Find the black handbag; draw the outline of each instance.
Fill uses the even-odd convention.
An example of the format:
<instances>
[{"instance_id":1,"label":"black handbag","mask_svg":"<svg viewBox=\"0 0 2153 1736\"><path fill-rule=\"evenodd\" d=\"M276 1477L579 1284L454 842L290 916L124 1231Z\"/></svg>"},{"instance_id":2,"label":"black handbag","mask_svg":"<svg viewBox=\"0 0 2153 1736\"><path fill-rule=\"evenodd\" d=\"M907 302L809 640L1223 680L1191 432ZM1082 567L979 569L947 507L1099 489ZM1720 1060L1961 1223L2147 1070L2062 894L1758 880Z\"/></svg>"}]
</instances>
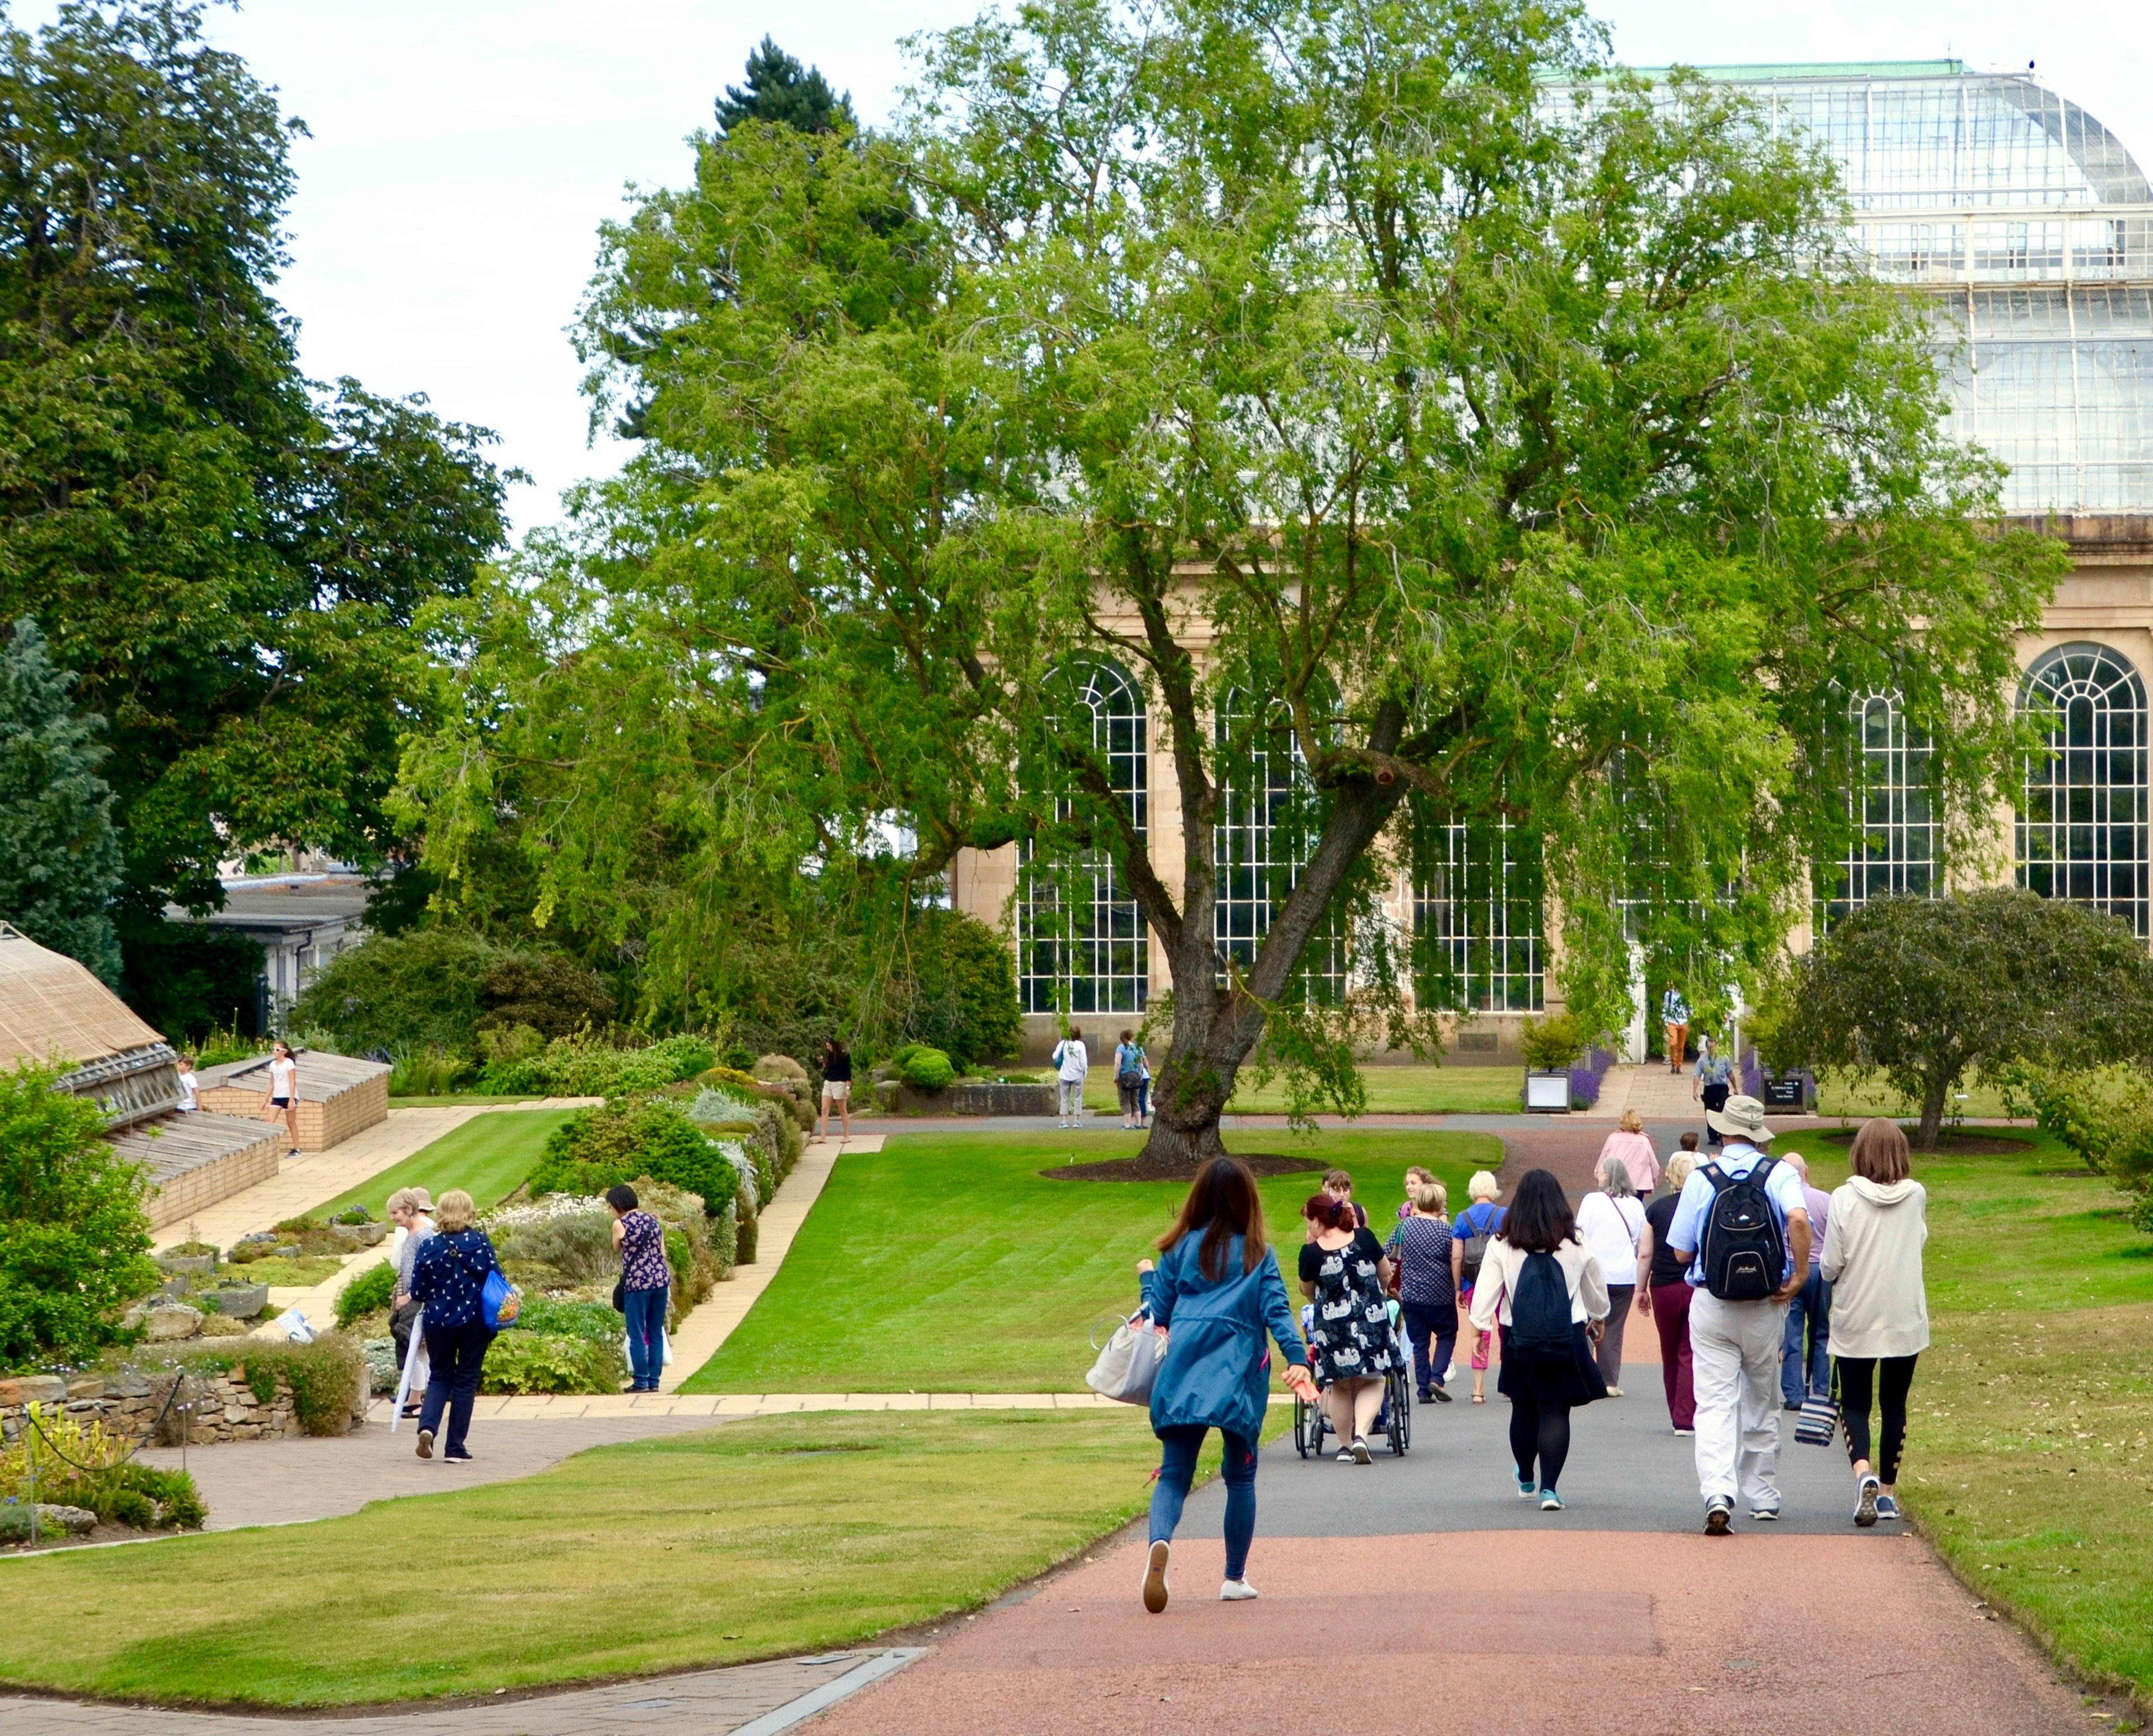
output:
<instances>
[{"instance_id":1,"label":"black handbag","mask_svg":"<svg viewBox=\"0 0 2153 1736\"><path fill-rule=\"evenodd\" d=\"M617 1279L611 1295L611 1304L615 1311L625 1314L625 1290L624 1275Z\"/></svg>"}]
</instances>

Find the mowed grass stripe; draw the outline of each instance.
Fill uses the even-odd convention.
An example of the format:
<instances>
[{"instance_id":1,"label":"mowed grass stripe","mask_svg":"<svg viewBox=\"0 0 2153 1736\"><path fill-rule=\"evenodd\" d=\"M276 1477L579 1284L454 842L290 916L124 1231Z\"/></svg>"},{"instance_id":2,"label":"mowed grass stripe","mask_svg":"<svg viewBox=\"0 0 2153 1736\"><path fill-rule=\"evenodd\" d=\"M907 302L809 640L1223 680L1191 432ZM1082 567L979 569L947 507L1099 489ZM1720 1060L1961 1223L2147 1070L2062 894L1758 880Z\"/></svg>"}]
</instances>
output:
<instances>
[{"instance_id":1,"label":"mowed grass stripe","mask_svg":"<svg viewBox=\"0 0 2153 1736\"><path fill-rule=\"evenodd\" d=\"M1042 1169L1135 1153L1141 1133L924 1134L888 1138L880 1153L843 1155L767 1290L717 1354L682 1386L685 1392L979 1391L1078 1391L1091 1357L1087 1338L1102 1316L1135 1306L1135 1263L1169 1224L1187 1189L1181 1184L1050 1181ZM1380 1232L1392 1221L1406 1168L1417 1162L1438 1173L1459 1204L1471 1171L1500 1165L1500 1143L1478 1133L1373 1132L1243 1137L1285 1153L1348 1167ZM1263 1182L1266 1214L1290 1265L1301 1237L1297 1209L1321 1178L1297 1173Z\"/></svg>"},{"instance_id":2,"label":"mowed grass stripe","mask_svg":"<svg viewBox=\"0 0 2153 1736\"><path fill-rule=\"evenodd\" d=\"M574 1112L571 1110L497 1110L481 1114L445 1133L415 1153L313 1209L328 1214L361 1204L378 1219L384 1217L387 1198L400 1187L425 1185L436 1200L449 1189L460 1188L471 1194L481 1211L496 1204L522 1184L538 1160L548 1137Z\"/></svg>"},{"instance_id":3,"label":"mowed grass stripe","mask_svg":"<svg viewBox=\"0 0 2153 1736\"><path fill-rule=\"evenodd\" d=\"M127 1698L296 1708L405 1700L725 1664L835 1647L987 1601L1143 1510L1158 1449L1142 1412L768 1418L581 1453L531 1479L450 1494L375 1504L351 1518L0 1561L0 1599L38 1618L0 1625L0 1683ZM204 1596L204 1587L247 1588L240 1596Z\"/></svg>"}]
</instances>

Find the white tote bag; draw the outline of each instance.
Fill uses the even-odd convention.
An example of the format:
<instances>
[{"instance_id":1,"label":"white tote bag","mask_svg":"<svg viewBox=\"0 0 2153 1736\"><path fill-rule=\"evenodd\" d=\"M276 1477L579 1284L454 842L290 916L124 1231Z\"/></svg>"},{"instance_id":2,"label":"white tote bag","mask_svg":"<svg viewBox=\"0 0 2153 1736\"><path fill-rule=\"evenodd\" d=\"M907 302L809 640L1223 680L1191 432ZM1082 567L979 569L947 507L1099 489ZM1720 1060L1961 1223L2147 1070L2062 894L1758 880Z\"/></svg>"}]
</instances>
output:
<instances>
[{"instance_id":1,"label":"white tote bag","mask_svg":"<svg viewBox=\"0 0 2153 1736\"><path fill-rule=\"evenodd\" d=\"M1102 1396L1117 1402L1148 1406L1157 1372L1165 1351L1167 1335L1154 1326L1148 1316L1140 1312L1125 1321L1119 1321L1103 1347L1097 1346L1096 1331L1092 1342L1099 1353L1086 1379L1088 1386Z\"/></svg>"},{"instance_id":2,"label":"white tote bag","mask_svg":"<svg viewBox=\"0 0 2153 1736\"><path fill-rule=\"evenodd\" d=\"M395 1433L409 1395L415 1391L422 1393L430 1381L430 1360L424 1337L424 1307L412 1321L408 1352L390 1413L389 1433Z\"/></svg>"}]
</instances>

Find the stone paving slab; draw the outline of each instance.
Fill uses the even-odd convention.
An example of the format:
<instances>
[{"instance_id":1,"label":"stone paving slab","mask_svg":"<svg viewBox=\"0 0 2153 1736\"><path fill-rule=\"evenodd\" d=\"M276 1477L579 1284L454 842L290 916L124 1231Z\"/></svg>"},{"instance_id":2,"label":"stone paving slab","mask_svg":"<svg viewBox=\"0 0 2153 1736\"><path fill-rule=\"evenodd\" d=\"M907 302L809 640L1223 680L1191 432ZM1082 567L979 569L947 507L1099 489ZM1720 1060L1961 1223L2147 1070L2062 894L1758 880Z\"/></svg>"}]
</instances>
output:
<instances>
[{"instance_id":1,"label":"stone paving slab","mask_svg":"<svg viewBox=\"0 0 2153 1736\"><path fill-rule=\"evenodd\" d=\"M760 1736L792 1726L795 1713L811 1717L829 1689L863 1686L921 1655L907 1647L900 1651L848 1651L632 1681L536 1697L504 1697L437 1709L392 1708L333 1715L274 1716L176 1710L0 1695L0 1728L15 1736L266 1736L302 1730L320 1736L594 1736L615 1731L647 1733L647 1736Z\"/></svg>"}]
</instances>

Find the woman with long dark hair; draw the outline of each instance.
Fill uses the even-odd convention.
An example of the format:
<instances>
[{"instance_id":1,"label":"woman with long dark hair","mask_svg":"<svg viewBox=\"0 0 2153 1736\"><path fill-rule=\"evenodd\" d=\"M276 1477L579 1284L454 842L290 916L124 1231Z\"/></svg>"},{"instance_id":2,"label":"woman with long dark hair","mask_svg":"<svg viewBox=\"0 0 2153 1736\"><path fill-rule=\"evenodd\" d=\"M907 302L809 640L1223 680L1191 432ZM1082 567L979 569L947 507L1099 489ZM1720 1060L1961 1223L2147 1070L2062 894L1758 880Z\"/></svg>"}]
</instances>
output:
<instances>
[{"instance_id":1,"label":"woman with long dark hair","mask_svg":"<svg viewBox=\"0 0 2153 1736\"><path fill-rule=\"evenodd\" d=\"M1485 1257L1473 1301L1473 1321L1482 1330L1500 1326L1500 1369L1497 1389L1512 1402L1509 1430L1519 1495L1529 1500L1537 1494L1542 1510L1560 1511L1564 1504L1556 1488L1570 1449L1571 1408L1606 1395L1592 1350L1610 1311L1610 1297L1598 1261L1576 1229L1575 1217L1558 1181L1550 1171L1536 1168L1522 1177L1502 1225Z\"/></svg>"},{"instance_id":2,"label":"woman with long dark hair","mask_svg":"<svg viewBox=\"0 0 2153 1736\"><path fill-rule=\"evenodd\" d=\"M1229 1156L1212 1159L1199 1171L1173 1225L1158 1241L1161 1259L1138 1264L1145 1311L1168 1340L1151 1393L1151 1421L1164 1450L1153 1499L1143 1591L1144 1606L1155 1614L1167 1607L1170 1550L1207 1428L1220 1430L1224 1450L1225 1573L1220 1601L1245 1601L1257 1596L1244 1575L1255 1527L1257 1446L1270 1396L1266 1330L1287 1358L1286 1383L1304 1401L1315 1399L1304 1347L1274 1252L1268 1245L1260 1194L1250 1170Z\"/></svg>"}]
</instances>

